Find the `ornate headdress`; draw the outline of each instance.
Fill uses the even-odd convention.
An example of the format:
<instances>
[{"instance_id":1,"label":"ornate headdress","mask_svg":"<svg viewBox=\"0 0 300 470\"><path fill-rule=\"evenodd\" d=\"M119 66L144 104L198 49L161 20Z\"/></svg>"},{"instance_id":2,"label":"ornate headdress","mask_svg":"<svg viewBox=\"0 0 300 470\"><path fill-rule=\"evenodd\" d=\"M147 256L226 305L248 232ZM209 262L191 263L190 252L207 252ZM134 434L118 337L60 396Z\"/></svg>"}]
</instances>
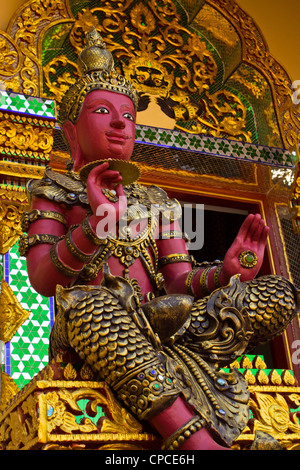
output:
<instances>
[{"instance_id":1,"label":"ornate headdress","mask_svg":"<svg viewBox=\"0 0 300 470\"><path fill-rule=\"evenodd\" d=\"M137 106L138 96L137 92L133 86L124 76L117 73L114 67L114 62L112 54L107 48L101 37L94 26L91 31L86 34L86 46L81 52L79 56L78 63L81 74L81 77L77 80L75 84L71 86L61 101L59 115L59 120L61 124L68 120L75 123L79 116L82 104L87 94L93 90L102 89L127 95L131 98L136 108Z\"/></svg>"}]
</instances>

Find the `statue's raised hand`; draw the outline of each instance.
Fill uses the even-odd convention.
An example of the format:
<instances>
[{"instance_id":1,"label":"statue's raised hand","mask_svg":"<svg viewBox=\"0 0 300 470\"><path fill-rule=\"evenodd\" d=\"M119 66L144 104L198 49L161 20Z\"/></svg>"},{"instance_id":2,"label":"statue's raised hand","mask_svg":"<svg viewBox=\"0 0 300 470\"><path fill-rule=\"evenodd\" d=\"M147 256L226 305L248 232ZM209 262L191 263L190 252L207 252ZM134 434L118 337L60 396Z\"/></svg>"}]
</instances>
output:
<instances>
[{"instance_id":1,"label":"statue's raised hand","mask_svg":"<svg viewBox=\"0 0 300 470\"><path fill-rule=\"evenodd\" d=\"M115 233L116 224L125 212L127 207L126 197L121 184L122 177L118 171L112 170L109 169L109 162L104 162L92 170L88 176L87 183L87 194L90 206L97 224L97 234L103 239L107 233ZM104 189L115 190L116 202L109 200L104 193Z\"/></svg>"},{"instance_id":2,"label":"statue's raised hand","mask_svg":"<svg viewBox=\"0 0 300 470\"><path fill-rule=\"evenodd\" d=\"M223 279L223 283L228 281L232 275L241 273L241 280L245 281L253 279L258 273L261 267L264 255L265 248L269 232L269 228L265 223L260 214L250 214L247 217L241 227L233 243L227 252L223 261L223 271L222 275Z\"/></svg>"}]
</instances>

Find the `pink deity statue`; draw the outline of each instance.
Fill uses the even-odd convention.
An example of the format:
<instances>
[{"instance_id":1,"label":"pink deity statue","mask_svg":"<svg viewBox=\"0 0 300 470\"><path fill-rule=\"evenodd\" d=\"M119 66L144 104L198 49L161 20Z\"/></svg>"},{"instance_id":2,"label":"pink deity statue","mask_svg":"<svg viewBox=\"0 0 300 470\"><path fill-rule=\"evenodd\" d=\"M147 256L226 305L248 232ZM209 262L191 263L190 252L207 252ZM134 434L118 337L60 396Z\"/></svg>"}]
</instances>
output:
<instances>
[{"instance_id":1,"label":"pink deity statue","mask_svg":"<svg viewBox=\"0 0 300 470\"><path fill-rule=\"evenodd\" d=\"M82 76L67 92L61 104L59 119L71 153L73 167L69 166L65 174L60 174L47 167L43 179L27 184L32 208L23 218L23 228L29 234L22 239L21 252L26 255L31 285L44 296L56 296L57 312L50 339L50 358L62 351L72 351L79 359L90 366L100 381L106 381L118 400L141 422L147 422L163 441L163 448L169 450L229 449L248 422L248 404L249 394L244 377L235 369L225 373L222 369L259 343L269 340L284 330L297 311L297 292L287 279L273 275L256 278L262 263L269 230L260 214L248 215L222 262L197 265L189 254L184 236L180 230L177 201L169 199L165 191L154 185L146 187L133 180L125 184L135 166L129 162L133 151L138 94L130 83L115 71L113 57L94 28L87 36L86 45L79 57ZM264 306L263 313L258 307L260 301Z\"/></svg>"}]
</instances>

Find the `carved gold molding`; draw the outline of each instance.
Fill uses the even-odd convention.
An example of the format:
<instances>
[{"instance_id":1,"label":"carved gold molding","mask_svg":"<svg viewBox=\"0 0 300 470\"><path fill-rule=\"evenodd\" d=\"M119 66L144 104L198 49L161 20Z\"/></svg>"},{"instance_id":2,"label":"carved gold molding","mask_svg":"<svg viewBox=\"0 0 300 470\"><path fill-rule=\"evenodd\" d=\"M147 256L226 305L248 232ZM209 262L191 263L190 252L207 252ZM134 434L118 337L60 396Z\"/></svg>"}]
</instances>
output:
<instances>
[{"instance_id":1,"label":"carved gold molding","mask_svg":"<svg viewBox=\"0 0 300 470\"><path fill-rule=\"evenodd\" d=\"M12 246L17 242L19 238L22 233L21 226L21 217L25 209L25 205L17 205L10 203L5 202L0 200L0 253L3 254L7 253ZM2 194L8 195L9 191L5 190ZM1 196L1 189L0 191L0 198Z\"/></svg>"},{"instance_id":2,"label":"carved gold molding","mask_svg":"<svg viewBox=\"0 0 300 470\"><path fill-rule=\"evenodd\" d=\"M1 386L0 407L0 414L4 409L7 405L8 402L17 394L19 390L13 379L6 373L3 370L1 373Z\"/></svg>"},{"instance_id":3,"label":"carved gold molding","mask_svg":"<svg viewBox=\"0 0 300 470\"><path fill-rule=\"evenodd\" d=\"M300 387L249 387L251 396L249 404L254 417L235 442L234 449L249 448L255 438L256 432L261 431L270 435L280 442L281 446L286 449L292 449L300 444L300 429L299 412L293 410L299 409L300 403Z\"/></svg>"},{"instance_id":4,"label":"carved gold molding","mask_svg":"<svg viewBox=\"0 0 300 470\"><path fill-rule=\"evenodd\" d=\"M27 122L13 122L8 119L0 120L0 153L5 154L8 156L21 157L40 157L44 160L48 158L53 145L53 126L49 128L41 127L34 125L33 120L31 123Z\"/></svg>"},{"instance_id":5,"label":"carved gold molding","mask_svg":"<svg viewBox=\"0 0 300 470\"><path fill-rule=\"evenodd\" d=\"M81 376L93 378L93 374L87 370L87 366L82 366L80 370L69 363L57 370L55 364L51 363L44 369L21 391L17 393L0 417L0 446L4 449L16 450L21 449L36 449L79 448L104 448L107 444L107 448L130 449L133 445L141 450L148 443L157 440L152 435L144 432L141 424L134 419L115 399L106 383L80 379ZM99 410L103 412L102 417L94 419ZM61 379L68 378L68 380L56 380L57 373Z\"/></svg>"},{"instance_id":6,"label":"carved gold molding","mask_svg":"<svg viewBox=\"0 0 300 470\"><path fill-rule=\"evenodd\" d=\"M9 203L14 203L18 205L23 204L27 205L28 203L27 194L26 196L25 188L20 186L6 185L2 184L1 186L0 184L0 202L6 201L4 202Z\"/></svg>"},{"instance_id":7,"label":"carved gold molding","mask_svg":"<svg viewBox=\"0 0 300 470\"><path fill-rule=\"evenodd\" d=\"M0 172L5 175L22 178L29 178L38 179L42 178L45 168L44 166L39 166L26 164L22 164L13 162L2 161L0 164ZM1 153L1 146L0 151Z\"/></svg>"}]
</instances>

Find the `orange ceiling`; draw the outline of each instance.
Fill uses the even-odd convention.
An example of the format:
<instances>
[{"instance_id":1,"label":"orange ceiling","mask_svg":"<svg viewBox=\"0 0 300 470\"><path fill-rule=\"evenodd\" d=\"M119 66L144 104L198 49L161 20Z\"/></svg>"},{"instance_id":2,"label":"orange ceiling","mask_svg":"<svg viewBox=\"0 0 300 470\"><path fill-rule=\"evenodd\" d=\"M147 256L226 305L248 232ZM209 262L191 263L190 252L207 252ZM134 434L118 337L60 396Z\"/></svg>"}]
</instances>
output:
<instances>
[{"instance_id":1,"label":"orange ceiling","mask_svg":"<svg viewBox=\"0 0 300 470\"><path fill-rule=\"evenodd\" d=\"M286 69L292 80L300 80L300 36L299 32L300 0L237 0L238 4L254 19L261 30L268 44L271 53L281 64ZM27 2L23 0L0 0L0 29L5 30L8 24L10 19L19 6Z\"/></svg>"}]
</instances>

